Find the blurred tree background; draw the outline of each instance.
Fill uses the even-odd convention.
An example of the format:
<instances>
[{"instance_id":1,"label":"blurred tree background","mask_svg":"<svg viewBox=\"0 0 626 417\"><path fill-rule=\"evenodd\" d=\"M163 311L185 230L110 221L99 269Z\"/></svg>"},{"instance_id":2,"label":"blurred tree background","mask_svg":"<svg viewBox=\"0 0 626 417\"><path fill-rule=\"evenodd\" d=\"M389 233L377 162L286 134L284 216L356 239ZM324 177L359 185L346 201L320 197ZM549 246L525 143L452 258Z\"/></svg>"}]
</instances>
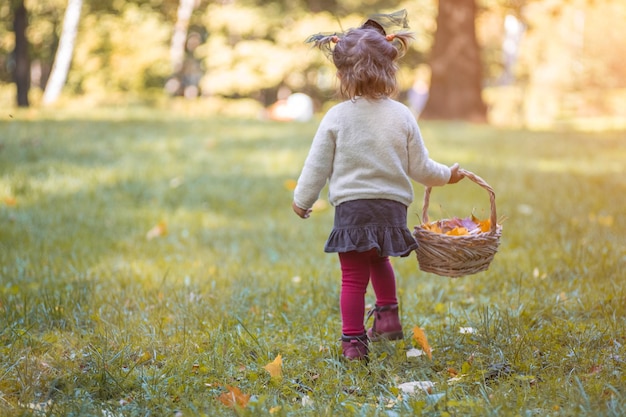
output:
<instances>
[{"instance_id":1,"label":"blurred tree background","mask_svg":"<svg viewBox=\"0 0 626 417\"><path fill-rule=\"evenodd\" d=\"M626 66L621 58L626 50L626 1L612 0L290 0L82 0L72 48L71 62L59 98L43 99L59 49L62 37L69 29L63 25L71 0L11 0L0 3L0 104L2 108L51 106L66 107L138 105L169 106L182 103L217 113L229 112L257 116L274 103L294 91L310 95L317 110L323 110L334 98L335 87L334 68L324 55L303 42L310 34L339 31L359 25L368 14L407 9L411 28L417 35L409 54L402 60L399 78L402 90L401 98L420 112L430 88L430 97L423 115L431 118L481 120L512 126L546 126L576 118L626 120ZM469 97L470 112L459 111L457 103L464 89L475 89L477 96Z\"/></svg>"}]
</instances>

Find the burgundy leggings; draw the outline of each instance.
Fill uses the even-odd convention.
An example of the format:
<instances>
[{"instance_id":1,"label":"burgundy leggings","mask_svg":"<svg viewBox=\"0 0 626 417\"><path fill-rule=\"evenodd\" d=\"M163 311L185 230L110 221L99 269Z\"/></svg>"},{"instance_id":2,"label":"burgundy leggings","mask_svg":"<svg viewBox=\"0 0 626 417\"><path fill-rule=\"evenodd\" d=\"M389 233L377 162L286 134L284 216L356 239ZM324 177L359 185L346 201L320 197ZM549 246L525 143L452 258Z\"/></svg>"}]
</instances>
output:
<instances>
[{"instance_id":1,"label":"burgundy leggings","mask_svg":"<svg viewBox=\"0 0 626 417\"><path fill-rule=\"evenodd\" d=\"M374 290L377 305L383 306L397 303L395 275L388 257L380 257L375 248L366 252L360 252L352 251L339 254L342 276L342 281L340 301L343 334L348 336L361 335L365 332L363 316L365 309L365 295L370 279Z\"/></svg>"}]
</instances>

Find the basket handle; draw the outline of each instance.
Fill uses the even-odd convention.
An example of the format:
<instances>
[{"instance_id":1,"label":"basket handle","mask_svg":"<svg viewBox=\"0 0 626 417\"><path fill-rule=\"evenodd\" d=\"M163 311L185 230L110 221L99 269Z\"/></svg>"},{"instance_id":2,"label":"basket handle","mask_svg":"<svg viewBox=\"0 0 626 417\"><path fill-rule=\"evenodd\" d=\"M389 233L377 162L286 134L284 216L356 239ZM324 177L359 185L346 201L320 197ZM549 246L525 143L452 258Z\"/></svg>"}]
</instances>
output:
<instances>
[{"instance_id":1,"label":"basket handle","mask_svg":"<svg viewBox=\"0 0 626 417\"><path fill-rule=\"evenodd\" d=\"M491 210L490 221L490 234L495 234L497 227L497 219L495 199L495 194L493 189L479 176L471 172L461 168L458 171L461 175L471 180L483 188L489 193ZM426 187L424 196L424 200L422 218L423 223L429 223L428 211L430 195L432 187Z\"/></svg>"}]
</instances>

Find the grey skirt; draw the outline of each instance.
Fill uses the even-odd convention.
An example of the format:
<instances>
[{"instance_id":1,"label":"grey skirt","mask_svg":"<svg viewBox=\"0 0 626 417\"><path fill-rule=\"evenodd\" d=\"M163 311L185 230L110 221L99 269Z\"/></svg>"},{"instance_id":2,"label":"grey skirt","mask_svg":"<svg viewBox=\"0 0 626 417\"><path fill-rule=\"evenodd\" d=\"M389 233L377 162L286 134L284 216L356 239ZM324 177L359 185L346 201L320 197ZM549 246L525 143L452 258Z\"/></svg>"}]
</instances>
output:
<instances>
[{"instance_id":1,"label":"grey skirt","mask_svg":"<svg viewBox=\"0 0 626 417\"><path fill-rule=\"evenodd\" d=\"M373 199L369 200L356 200L343 203L335 208L334 226L325 245L324 251L329 253L334 252L347 252L351 251L364 252L376 248L380 256L407 256L419 246L407 226L407 206L395 201L383 199Z\"/></svg>"}]
</instances>

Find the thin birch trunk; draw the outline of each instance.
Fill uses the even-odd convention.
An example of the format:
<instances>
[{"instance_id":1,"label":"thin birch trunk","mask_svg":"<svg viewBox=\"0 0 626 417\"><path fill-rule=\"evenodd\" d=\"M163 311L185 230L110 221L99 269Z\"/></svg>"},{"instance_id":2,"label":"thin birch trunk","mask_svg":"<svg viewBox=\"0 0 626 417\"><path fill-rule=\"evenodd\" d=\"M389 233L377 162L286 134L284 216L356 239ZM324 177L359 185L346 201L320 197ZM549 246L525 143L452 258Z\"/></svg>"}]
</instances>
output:
<instances>
[{"instance_id":1,"label":"thin birch trunk","mask_svg":"<svg viewBox=\"0 0 626 417\"><path fill-rule=\"evenodd\" d=\"M172 73L175 74L179 73L182 69L184 61L188 29L191 16L196 5L196 0L180 0L177 13L177 20L175 24L174 31L171 44L170 53L172 69Z\"/></svg>"},{"instance_id":2,"label":"thin birch trunk","mask_svg":"<svg viewBox=\"0 0 626 417\"><path fill-rule=\"evenodd\" d=\"M60 39L59 46L56 52L55 58L50 77L45 89L42 101L44 105L52 104L57 100L66 81L68 74L73 54L83 0L68 0L68 5L65 13L62 32Z\"/></svg>"}]
</instances>

